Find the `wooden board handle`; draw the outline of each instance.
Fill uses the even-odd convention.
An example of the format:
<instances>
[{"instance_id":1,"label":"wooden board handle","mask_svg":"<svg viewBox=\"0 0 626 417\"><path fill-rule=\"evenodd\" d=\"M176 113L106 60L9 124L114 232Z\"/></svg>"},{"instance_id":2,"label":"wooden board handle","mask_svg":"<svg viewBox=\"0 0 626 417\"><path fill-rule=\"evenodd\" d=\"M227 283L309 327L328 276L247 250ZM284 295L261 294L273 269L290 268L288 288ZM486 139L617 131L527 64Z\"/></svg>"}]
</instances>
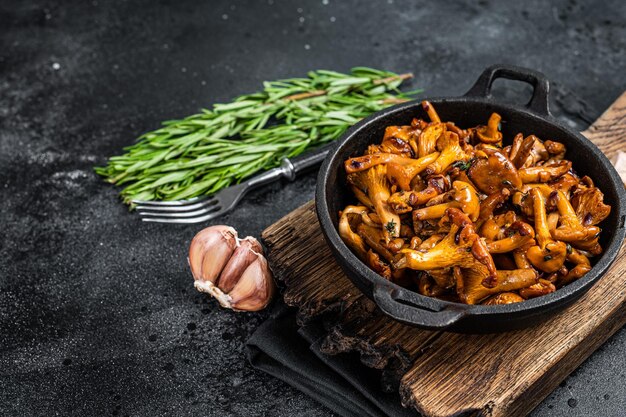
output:
<instances>
[{"instance_id":1,"label":"wooden board handle","mask_svg":"<svg viewBox=\"0 0 626 417\"><path fill-rule=\"evenodd\" d=\"M589 128L581 133L595 144L613 163L618 151L626 151L626 146L623 138L626 137L626 92L624 92Z\"/></svg>"}]
</instances>

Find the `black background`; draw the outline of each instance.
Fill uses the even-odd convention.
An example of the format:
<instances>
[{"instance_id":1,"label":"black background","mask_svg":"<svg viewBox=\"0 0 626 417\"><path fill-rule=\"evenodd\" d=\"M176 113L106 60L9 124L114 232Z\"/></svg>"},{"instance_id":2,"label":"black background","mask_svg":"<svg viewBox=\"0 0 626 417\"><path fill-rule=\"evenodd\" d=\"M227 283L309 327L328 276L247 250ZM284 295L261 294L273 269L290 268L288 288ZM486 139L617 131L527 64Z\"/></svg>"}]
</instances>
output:
<instances>
[{"instance_id":1,"label":"black background","mask_svg":"<svg viewBox=\"0 0 626 417\"><path fill-rule=\"evenodd\" d=\"M199 108L259 89L263 80L300 76L312 69L324 68L345 71L357 64L416 74L411 86L425 88L425 95L459 95L466 91L484 67L499 62L530 67L544 72L553 83L552 110L559 119L581 131L626 89L626 1L609 1L451 1L254 1L74 1L33 3L5 0L0 3L0 415L238 416L327 416L329 411L288 386L250 368L244 358L244 342L265 316L227 312L194 290L186 264L187 243L202 226L145 225L117 199L117 190L101 181L91 169L161 121L197 112ZM532 416L620 416L626 408L625 371L626 331L620 331L540 405ZM313 197L315 177L310 175L290 184L275 184L249 196L236 211L214 222L234 225L242 235L259 235L262 229ZM529 93L522 85L498 81L497 90L504 99L522 103Z\"/></svg>"}]
</instances>

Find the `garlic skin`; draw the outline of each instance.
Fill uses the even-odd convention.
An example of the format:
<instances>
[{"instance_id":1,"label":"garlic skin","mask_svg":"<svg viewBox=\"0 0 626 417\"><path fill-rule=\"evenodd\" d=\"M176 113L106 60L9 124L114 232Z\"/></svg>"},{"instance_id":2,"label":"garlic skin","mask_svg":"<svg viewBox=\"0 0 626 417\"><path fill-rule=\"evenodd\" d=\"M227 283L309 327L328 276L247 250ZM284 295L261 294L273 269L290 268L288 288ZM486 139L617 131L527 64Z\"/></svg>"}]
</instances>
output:
<instances>
[{"instance_id":1,"label":"garlic skin","mask_svg":"<svg viewBox=\"0 0 626 417\"><path fill-rule=\"evenodd\" d=\"M264 257L260 256L249 265L242 274L240 279L231 292L228 294L231 299L231 305L233 309L243 311L257 311L266 307L273 296L275 288L267 262ZM268 279L259 279L259 277L271 277Z\"/></svg>"},{"instance_id":2,"label":"garlic skin","mask_svg":"<svg viewBox=\"0 0 626 417\"><path fill-rule=\"evenodd\" d=\"M230 292L237 284L245 270L254 261L260 256L262 256L263 250L259 242L254 237L247 237L239 241L239 245L235 250L227 263L224 267L219 278L219 287L225 292Z\"/></svg>"},{"instance_id":3,"label":"garlic skin","mask_svg":"<svg viewBox=\"0 0 626 417\"><path fill-rule=\"evenodd\" d=\"M232 309L236 311L257 311L266 307L270 302L275 291L275 286L269 266L264 256L261 244L253 236L239 239L236 230L231 227L219 225L209 227L199 232L191 242L189 250L189 264L195 281L194 286L198 291L207 293L216 298L223 307Z\"/></svg>"},{"instance_id":4,"label":"garlic skin","mask_svg":"<svg viewBox=\"0 0 626 417\"><path fill-rule=\"evenodd\" d=\"M196 234L190 245L188 260L191 270L195 280L206 281L215 283L223 269L238 245L237 240L237 232L233 227L220 225L206 228Z\"/></svg>"}]
</instances>

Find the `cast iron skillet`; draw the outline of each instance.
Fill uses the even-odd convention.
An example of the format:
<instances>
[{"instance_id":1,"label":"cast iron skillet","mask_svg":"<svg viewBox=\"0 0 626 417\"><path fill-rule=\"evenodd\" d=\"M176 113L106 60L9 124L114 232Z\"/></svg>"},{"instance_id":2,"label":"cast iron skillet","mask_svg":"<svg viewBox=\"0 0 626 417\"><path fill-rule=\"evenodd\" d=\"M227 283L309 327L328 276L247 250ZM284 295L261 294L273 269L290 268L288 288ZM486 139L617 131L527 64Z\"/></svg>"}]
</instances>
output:
<instances>
[{"instance_id":1,"label":"cast iron skillet","mask_svg":"<svg viewBox=\"0 0 626 417\"><path fill-rule=\"evenodd\" d=\"M319 172L316 193L316 210L323 233L336 259L353 283L365 294L374 301L385 314L395 319L421 328L468 333L483 333L510 330L533 325L563 309L583 295L606 271L617 255L625 234L624 223L626 216L626 195L623 184L612 165L599 149L579 133L564 126L552 117L548 108L549 83L543 74L527 69L509 66L495 65L485 70L474 85L464 96L456 98L429 98L442 120L454 121L460 128L484 124L492 112L498 112L502 117L502 129L505 140L510 140L519 132L557 141L565 144L568 150L566 156L579 174L590 176L605 195L605 202L612 207L610 215L600 226L603 230L600 242L605 251L596 260L590 272L580 279L548 295L515 304L490 306L460 304L427 297L387 281L361 262L342 241L337 230L339 211L355 200L347 184L343 165L346 158L361 155L368 145L380 141L387 125L408 125L415 116L428 119L418 100L405 103L381 111L361 121L346 132L326 158ZM526 107L497 103L490 94L492 84L497 77L526 82L534 87L532 98Z\"/></svg>"}]
</instances>

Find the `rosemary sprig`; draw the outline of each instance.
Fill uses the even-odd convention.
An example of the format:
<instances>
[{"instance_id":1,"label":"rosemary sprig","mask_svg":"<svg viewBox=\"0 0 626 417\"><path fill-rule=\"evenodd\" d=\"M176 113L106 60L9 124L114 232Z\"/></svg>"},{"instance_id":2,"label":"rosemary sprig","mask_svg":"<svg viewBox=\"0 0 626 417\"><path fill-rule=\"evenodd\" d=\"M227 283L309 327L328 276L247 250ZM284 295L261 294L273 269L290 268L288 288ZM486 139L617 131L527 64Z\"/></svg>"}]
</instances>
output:
<instances>
[{"instance_id":1,"label":"rosemary sprig","mask_svg":"<svg viewBox=\"0 0 626 417\"><path fill-rule=\"evenodd\" d=\"M201 113L183 119L164 122L161 128L142 135L134 145L124 148L125 154L111 157L105 167L96 167L95 171L109 182L123 187L121 195L125 203L130 204L132 200L176 200L211 194L260 171L278 166L282 158L296 156L311 148L337 139L348 127L372 113L407 99L418 91L401 94L396 88L412 74L398 74L357 66L348 74L322 70L309 72L308 77L288 79L263 83L263 91L238 97L231 103L214 105L212 110L203 109Z\"/></svg>"}]
</instances>

